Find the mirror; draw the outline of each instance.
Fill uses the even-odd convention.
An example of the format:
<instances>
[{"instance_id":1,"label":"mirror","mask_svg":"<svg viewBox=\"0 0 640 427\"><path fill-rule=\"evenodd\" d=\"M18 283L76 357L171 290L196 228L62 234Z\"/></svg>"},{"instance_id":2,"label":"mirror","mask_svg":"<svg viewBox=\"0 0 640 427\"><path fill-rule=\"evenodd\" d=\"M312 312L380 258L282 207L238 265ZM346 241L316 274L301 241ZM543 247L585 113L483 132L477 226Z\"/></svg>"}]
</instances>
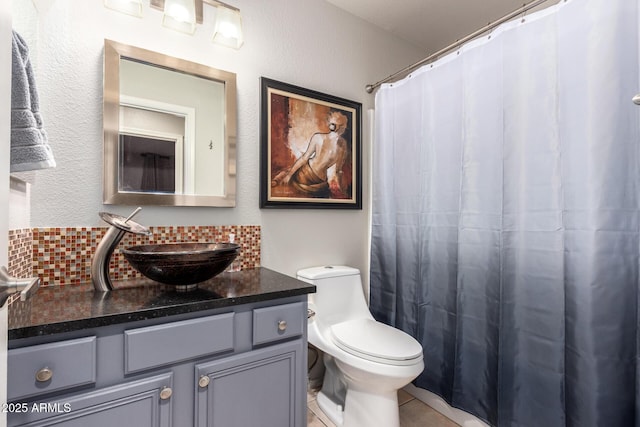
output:
<instances>
[{"instance_id":1,"label":"mirror","mask_svg":"<svg viewBox=\"0 0 640 427\"><path fill-rule=\"evenodd\" d=\"M104 142L103 200L105 204L182 206L206 206L235 207L236 139L236 75L232 73L105 39L104 56L103 130Z\"/></svg>"}]
</instances>

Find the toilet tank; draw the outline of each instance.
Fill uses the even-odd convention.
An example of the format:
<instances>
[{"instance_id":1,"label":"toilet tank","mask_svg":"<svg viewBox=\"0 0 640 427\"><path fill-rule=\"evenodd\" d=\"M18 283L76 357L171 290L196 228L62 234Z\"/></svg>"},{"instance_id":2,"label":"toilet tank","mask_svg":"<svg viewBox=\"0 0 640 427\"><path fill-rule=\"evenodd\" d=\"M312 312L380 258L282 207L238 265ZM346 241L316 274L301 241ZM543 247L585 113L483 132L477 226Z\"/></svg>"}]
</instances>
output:
<instances>
[{"instance_id":1,"label":"toilet tank","mask_svg":"<svg viewBox=\"0 0 640 427\"><path fill-rule=\"evenodd\" d=\"M317 317L330 324L357 318L372 318L367 306L362 286L360 271L354 267L329 265L302 269L297 272L297 279L316 285L316 293L308 295L310 306L316 313Z\"/></svg>"}]
</instances>

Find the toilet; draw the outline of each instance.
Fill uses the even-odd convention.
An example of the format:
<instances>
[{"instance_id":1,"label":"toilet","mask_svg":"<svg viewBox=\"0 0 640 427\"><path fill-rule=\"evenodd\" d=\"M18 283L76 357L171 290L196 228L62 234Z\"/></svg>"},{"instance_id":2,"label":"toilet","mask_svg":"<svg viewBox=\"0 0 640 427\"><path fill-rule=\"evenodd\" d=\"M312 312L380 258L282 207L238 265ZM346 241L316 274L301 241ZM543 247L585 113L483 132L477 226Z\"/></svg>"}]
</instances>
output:
<instances>
[{"instance_id":1,"label":"toilet","mask_svg":"<svg viewBox=\"0 0 640 427\"><path fill-rule=\"evenodd\" d=\"M309 296L308 342L324 353L325 371L323 385L317 397L317 404L334 424L345 427L399 427L399 415L397 391L418 376L424 369L422 347L414 338L404 332L374 320L366 304L359 269L345 266L322 266L298 270L297 279L316 285L316 293Z\"/></svg>"}]
</instances>

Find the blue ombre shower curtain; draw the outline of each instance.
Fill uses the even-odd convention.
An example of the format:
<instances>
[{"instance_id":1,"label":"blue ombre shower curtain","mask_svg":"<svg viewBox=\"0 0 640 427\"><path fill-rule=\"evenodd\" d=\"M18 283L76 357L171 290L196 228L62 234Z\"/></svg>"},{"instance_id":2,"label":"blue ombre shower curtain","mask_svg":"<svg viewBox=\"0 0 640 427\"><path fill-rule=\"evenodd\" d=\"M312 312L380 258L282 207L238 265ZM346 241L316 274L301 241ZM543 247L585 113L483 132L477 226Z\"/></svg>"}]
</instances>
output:
<instances>
[{"instance_id":1,"label":"blue ombre shower curtain","mask_svg":"<svg viewBox=\"0 0 640 427\"><path fill-rule=\"evenodd\" d=\"M639 338L640 110L630 99L640 91L638 43L638 0L570 0L505 25L399 82L382 86L376 95L371 262L371 309L377 319L405 330L422 342L426 368L414 383L441 396L452 405L498 426L550 427L555 426L640 426Z\"/></svg>"}]
</instances>

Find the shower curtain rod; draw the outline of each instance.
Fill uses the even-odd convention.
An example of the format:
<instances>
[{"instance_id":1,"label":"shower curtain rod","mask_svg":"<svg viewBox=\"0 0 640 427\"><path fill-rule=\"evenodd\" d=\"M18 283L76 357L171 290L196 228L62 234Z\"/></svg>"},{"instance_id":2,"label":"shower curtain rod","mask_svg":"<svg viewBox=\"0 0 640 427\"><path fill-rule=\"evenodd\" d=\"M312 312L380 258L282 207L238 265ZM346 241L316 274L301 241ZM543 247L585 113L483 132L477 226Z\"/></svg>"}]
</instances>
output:
<instances>
[{"instance_id":1,"label":"shower curtain rod","mask_svg":"<svg viewBox=\"0 0 640 427\"><path fill-rule=\"evenodd\" d=\"M367 93L371 93L380 86L385 83L389 82L402 75L414 70L419 67L431 61L436 59L440 56L459 47L465 43L489 31L521 14L523 14L535 7L551 0L535 0L525 5L504 16L494 22L490 23L450 45L407 67L373 84L370 84L365 87Z\"/></svg>"}]
</instances>

